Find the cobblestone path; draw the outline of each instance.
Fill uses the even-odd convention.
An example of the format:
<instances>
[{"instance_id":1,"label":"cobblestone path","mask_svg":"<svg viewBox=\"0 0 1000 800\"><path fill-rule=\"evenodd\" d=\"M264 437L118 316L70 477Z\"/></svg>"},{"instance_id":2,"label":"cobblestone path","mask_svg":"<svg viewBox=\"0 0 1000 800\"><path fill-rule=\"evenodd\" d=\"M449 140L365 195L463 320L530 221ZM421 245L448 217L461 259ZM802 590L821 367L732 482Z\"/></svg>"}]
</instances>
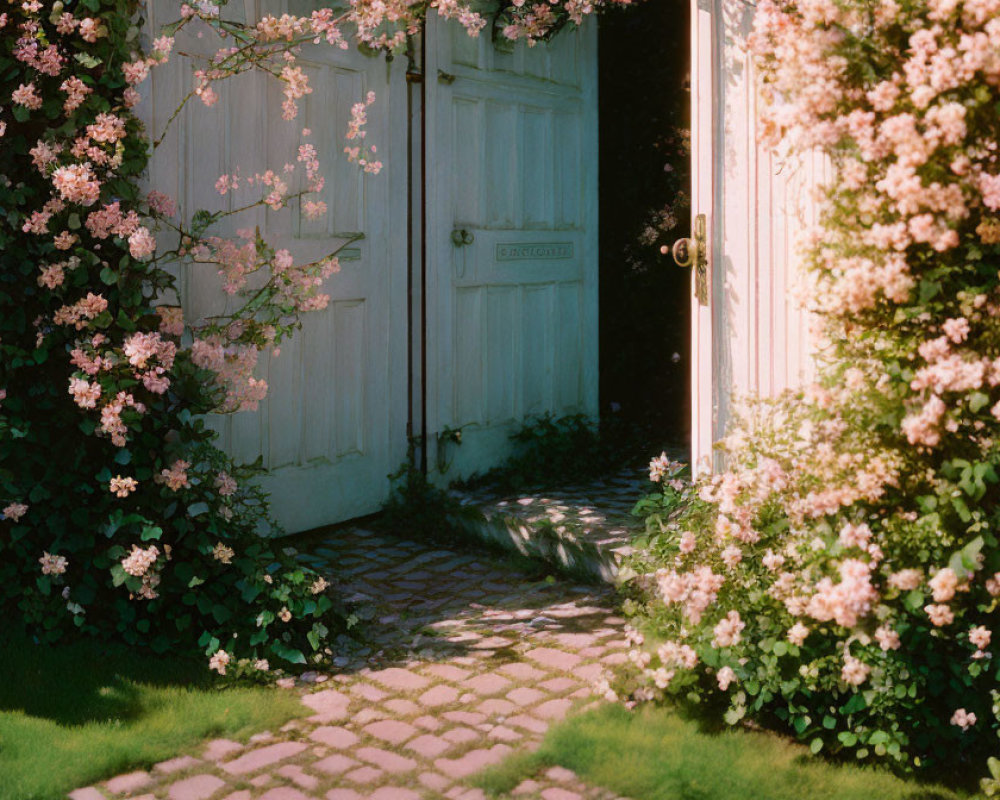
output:
<instances>
[{"instance_id":1,"label":"cobblestone path","mask_svg":"<svg viewBox=\"0 0 1000 800\"><path fill-rule=\"evenodd\" d=\"M358 529L340 530L316 544L302 560L328 571L350 598L376 610L368 629L375 644L365 653L339 657L331 674L307 674L291 691L299 691L313 714L276 731L259 734L246 744L218 739L146 771L135 772L71 793L72 800L103 800L126 797L145 800L413 800L420 798L484 798L467 779L520 749L537 746L548 727L572 710L595 702L590 687L604 670L624 661L623 620L613 613L609 588L577 585L519 572L481 556L425 546ZM554 768L519 785L514 796L550 800L610 800L615 795L583 784L567 769Z\"/></svg>"}]
</instances>

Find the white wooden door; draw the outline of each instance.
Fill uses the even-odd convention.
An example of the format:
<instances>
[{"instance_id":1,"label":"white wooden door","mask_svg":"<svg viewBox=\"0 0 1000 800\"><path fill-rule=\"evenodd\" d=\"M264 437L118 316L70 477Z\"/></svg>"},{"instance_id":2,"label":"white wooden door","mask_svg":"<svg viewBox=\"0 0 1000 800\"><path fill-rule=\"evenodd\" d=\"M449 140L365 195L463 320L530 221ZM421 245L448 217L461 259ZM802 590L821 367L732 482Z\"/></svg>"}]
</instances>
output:
<instances>
[{"instance_id":1,"label":"white wooden door","mask_svg":"<svg viewBox=\"0 0 1000 800\"><path fill-rule=\"evenodd\" d=\"M711 447L725 435L734 397L755 393L770 395L801 384L813 373L808 316L794 297L800 271L797 236L815 221L814 187L827 176L827 164L821 156L787 158L773 154L757 142L757 83L747 44L756 7L742 0L692 0L692 219L704 214L707 254L705 303L698 298L697 276L692 268L692 415L691 438L692 462L697 470L721 466Z\"/></svg>"},{"instance_id":2,"label":"white wooden door","mask_svg":"<svg viewBox=\"0 0 1000 800\"><path fill-rule=\"evenodd\" d=\"M597 30L592 20L576 31L563 31L546 45L497 48L486 31L474 40L457 25L433 17L428 21L426 81L428 170L427 417L430 450L434 452L435 436L448 428L462 428L462 442L429 461L447 480L489 469L509 454L509 436L525 418L550 412L556 415L597 412L598 362Z\"/></svg>"},{"instance_id":3,"label":"white wooden door","mask_svg":"<svg viewBox=\"0 0 1000 800\"><path fill-rule=\"evenodd\" d=\"M389 491L386 476L404 460L406 449L406 225L406 195L398 187L406 185L406 93L404 68L388 69L384 59L325 46L305 47L299 63L310 74L312 93L302 100L296 120L282 121L280 84L253 71L217 86L220 99L212 109L195 102L183 114L156 153L151 166L151 183L174 196L185 215L198 208L231 209L232 196L220 197L214 188L215 178L239 168L243 176L293 163L303 127L309 128L320 155L328 215L309 222L295 205L279 212L257 209L229 218L225 232L258 226L267 240L292 252L298 263L328 254L357 231L366 237L341 253L341 271L327 280L324 290L332 296L327 310L308 314L303 329L281 345L280 356L261 361L259 373L271 389L259 409L211 419L221 436L221 446L242 461L253 462L259 455L270 472L262 481L271 494L275 516L291 533L377 511ZM156 136L192 83L192 63L176 55L169 65L154 70L142 113ZM342 153L351 107L373 89L378 97L368 113L368 143L377 145L388 168L380 175L363 175ZM209 267L189 266L181 276L182 301L190 320L227 306L218 276ZM211 54L221 43L203 26L179 37L174 51ZM147 31L177 17L177 5L171 0L157 0L150 11ZM311 4L290 0L267 0L266 12L309 14ZM260 0L224 5L223 13L260 18Z\"/></svg>"}]
</instances>

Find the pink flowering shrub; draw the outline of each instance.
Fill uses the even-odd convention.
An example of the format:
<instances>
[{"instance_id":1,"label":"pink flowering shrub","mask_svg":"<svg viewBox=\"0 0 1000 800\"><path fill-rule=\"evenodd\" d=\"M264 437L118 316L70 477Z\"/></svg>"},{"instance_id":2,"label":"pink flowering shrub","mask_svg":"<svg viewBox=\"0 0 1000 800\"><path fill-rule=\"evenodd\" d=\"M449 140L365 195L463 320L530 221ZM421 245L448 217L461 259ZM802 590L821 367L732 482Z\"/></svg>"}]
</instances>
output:
<instances>
[{"instance_id":1,"label":"pink flowering shrub","mask_svg":"<svg viewBox=\"0 0 1000 800\"><path fill-rule=\"evenodd\" d=\"M665 496L653 499L648 547L634 562L632 610L649 625L658 647L634 646L634 700L677 693L720 702L730 724L751 716L784 724L815 751L841 752L906 768L974 762L974 771L996 745L998 672L992 654L1000 583L1000 474L1000 125L1000 1L766 2L759 3L752 46L763 84L765 129L771 141L826 152L835 167L821 227L810 250L811 306L818 316L823 338L818 382L799 393L768 401L750 401L723 443L726 470L687 489L664 487ZM693 649L697 664L676 664L679 646Z\"/></svg>"},{"instance_id":2,"label":"pink flowering shrub","mask_svg":"<svg viewBox=\"0 0 1000 800\"><path fill-rule=\"evenodd\" d=\"M162 651L173 647L203 653L210 667L223 674L324 659L342 622L325 579L298 565L260 534L275 531L264 495L252 481L260 466L236 464L217 448L200 415L256 408L268 390L255 371L260 355L301 326L301 315L327 306L322 284L338 270L336 253L304 265L253 230L228 239L213 232L225 218L262 204L277 212L296 202L310 219L326 214L319 155L304 129L295 162L252 174L212 176L219 195L238 194L233 211L199 210L181 219L172 198L157 190L139 192L140 177L157 145L133 113L150 70L185 54L173 50L179 30L218 34L227 45L211 58L193 62L194 88L182 102L217 103L216 84L255 69L269 74L283 89L282 117L291 124L312 87L297 58L306 43L348 47L345 29L365 46L390 50L402 46L431 7L477 33L487 20L460 0L358 0L341 12L319 7L307 17L266 15L260 21L230 21L218 2L181 3L178 19L154 34L147 52L138 50L141 3L130 0L90 0L50 4L27 0L0 13L0 441L0 611L21 619L39 641L53 641L69 632L114 637ZM195 319L175 301L179 263L215 273L230 302L226 314ZM365 172L377 174L383 166L365 132L370 93L353 108L345 152ZM552 20L522 19L509 32L542 37L558 20L575 19L617 0L561 8Z\"/></svg>"}]
</instances>

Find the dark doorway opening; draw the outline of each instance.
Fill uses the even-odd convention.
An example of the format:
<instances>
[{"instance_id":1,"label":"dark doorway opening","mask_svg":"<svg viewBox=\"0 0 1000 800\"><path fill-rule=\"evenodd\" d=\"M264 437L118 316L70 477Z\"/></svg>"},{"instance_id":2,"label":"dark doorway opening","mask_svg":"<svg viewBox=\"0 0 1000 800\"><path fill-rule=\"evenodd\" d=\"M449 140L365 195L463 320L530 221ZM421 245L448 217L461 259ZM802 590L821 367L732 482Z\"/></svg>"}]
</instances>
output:
<instances>
[{"instance_id":1,"label":"dark doorway opening","mask_svg":"<svg viewBox=\"0 0 1000 800\"><path fill-rule=\"evenodd\" d=\"M689 439L689 384L690 272L675 266L668 249L675 239L690 235L689 6L687 0L652 0L603 16L600 25L600 392L602 414L618 418L629 428L642 428L651 446L687 447Z\"/></svg>"}]
</instances>

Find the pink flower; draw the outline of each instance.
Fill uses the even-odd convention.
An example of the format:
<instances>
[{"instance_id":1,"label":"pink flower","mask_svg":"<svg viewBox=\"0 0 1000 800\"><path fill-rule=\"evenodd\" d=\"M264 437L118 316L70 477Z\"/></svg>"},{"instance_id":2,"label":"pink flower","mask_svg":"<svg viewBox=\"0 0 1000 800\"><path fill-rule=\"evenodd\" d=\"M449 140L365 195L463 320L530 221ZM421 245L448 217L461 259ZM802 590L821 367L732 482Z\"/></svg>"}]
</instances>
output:
<instances>
[{"instance_id":1,"label":"pink flower","mask_svg":"<svg viewBox=\"0 0 1000 800\"><path fill-rule=\"evenodd\" d=\"M20 520L28 510L29 506L25 504L16 502L8 505L2 511L3 518L16 522Z\"/></svg>"},{"instance_id":2,"label":"pink flower","mask_svg":"<svg viewBox=\"0 0 1000 800\"><path fill-rule=\"evenodd\" d=\"M727 691L730 685L738 679L734 671L728 666L724 666L718 671L716 676L720 690Z\"/></svg>"},{"instance_id":3,"label":"pink flower","mask_svg":"<svg viewBox=\"0 0 1000 800\"><path fill-rule=\"evenodd\" d=\"M169 489L176 492L183 488L190 488L190 482L186 470L191 466L190 462L182 460L176 460L171 467L162 469L159 477L160 481L166 483Z\"/></svg>"},{"instance_id":4,"label":"pink flower","mask_svg":"<svg viewBox=\"0 0 1000 800\"><path fill-rule=\"evenodd\" d=\"M154 545L145 549L141 548L137 545L133 545L131 553L120 562L126 573L135 577L141 577L145 575L150 568L156 561L160 553L158 548Z\"/></svg>"},{"instance_id":5,"label":"pink flower","mask_svg":"<svg viewBox=\"0 0 1000 800\"><path fill-rule=\"evenodd\" d=\"M976 626L971 629L969 635L970 642L976 646L980 650L985 650L989 645L991 641L991 630L983 626Z\"/></svg>"},{"instance_id":6,"label":"pink flower","mask_svg":"<svg viewBox=\"0 0 1000 800\"><path fill-rule=\"evenodd\" d=\"M156 251L156 241L147 228L143 227L138 227L128 239L130 254L136 259L142 261L146 260Z\"/></svg>"},{"instance_id":7,"label":"pink flower","mask_svg":"<svg viewBox=\"0 0 1000 800\"><path fill-rule=\"evenodd\" d=\"M741 632L745 627L745 623L741 621L739 613L733 609L722 619L718 622L713 631L714 635L712 642L713 647L717 648L734 646L741 641Z\"/></svg>"},{"instance_id":8,"label":"pink flower","mask_svg":"<svg viewBox=\"0 0 1000 800\"><path fill-rule=\"evenodd\" d=\"M36 110L42 107L42 98L37 92L33 83L27 84L20 84L18 88L12 93L11 98L12 102L32 110Z\"/></svg>"},{"instance_id":9,"label":"pink flower","mask_svg":"<svg viewBox=\"0 0 1000 800\"><path fill-rule=\"evenodd\" d=\"M975 725L977 721L976 715L972 712L968 712L963 708L959 708L954 713L949 722L953 725L959 727L964 731Z\"/></svg>"},{"instance_id":10,"label":"pink flower","mask_svg":"<svg viewBox=\"0 0 1000 800\"><path fill-rule=\"evenodd\" d=\"M90 384L87 380L74 377L69 378L69 392L73 397L75 403L82 408L95 408L97 401L100 397L102 392L102 387L97 383Z\"/></svg>"},{"instance_id":11,"label":"pink flower","mask_svg":"<svg viewBox=\"0 0 1000 800\"><path fill-rule=\"evenodd\" d=\"M886 651L899 649L900 645L900 638L898 632L886 624L877 628L874 635L882 650Z\"/></svg>"},{"instance_id":12,"label":"pink flower","mask_svg":"<svg viewBox=\"0 0 1000 800\"><path fill-rule=\"evenodd\" d=\"M923 574L921 570L917 569L904 569L894 573L890 576L888 581L889 585L902 591L910 591L917 588L921 583L923 579Z\"/></svg>"},{"instance_id":13,"label":"pink flower","mask_svg":"<svg viewBox=\"0 0 1000 800\"><path fill-rule=\"evenodd\" d=\"M87 206L93 205L98 199L101 185L94 174L90 163L84 163L59 167L52 173L52 182L64 200Z\"/></svg>"},{"instance_id":14,"label":"pink flower","mask_svg":"<svg viewBox=\"0 0 1000 800\"><path fill-rule=\"evenodd\" d=\"M933 598L935 602L942 603L950 601L954 596L959 582L956 574L951 569L946 567L941 569L929 580L928 584L933 592Z\"/></svg>"},{"instance_id":15,"label":"pink flower","mask_svg":"<svg viewBox=\"0 0 1000 800\"><path fill-rule=\"evenodd\" d=\"M38 560L41 565L41 570L43 575L61 575L65 573L68 565L67 559L62 556L49 554L46 550Z\"/></svg>"},{"instance_id":16,"label":"pink flower","mask_svg":"<svg viewBox=\"0 0 1000 800\"><path fill-rule=\"evenodd\" d=\"M954 613L949 606L941 604L936 605L935 604L925 605L924 610L928 615L933 625L940 627L947 625L954 621Z\"/></svg>"},{"instance_id":17,"label":"pink flower","mask_svg":"<svg viewBox=\"0 0 1000 800\"><path fill-rule=\"evenodd\" d=\"M841 678L847 683L851 685L857 686L863 683L867 678L870 671L870 667L860 660L849 655L846 655L841 674Z\"/></svg>"},{"instance_id":18,"label":"pink flower","mask_svg":"<svg viewBox=\"0 0 1000 800\"><path fill-rule=\"evenodd\" d=\"M800 622L796 622L787 632L787 639L792 645L800 646L804 643L810 632L806 626Z\"/></svg>"},{"instance_id":19,"label":"pink flower","mask_svg":"<svg viewBox=\"0 0 1000 800\"><path fill-rule=\"evenodd\" d=\"M159 306L155 309L160 318L159 331L165 335L178 337L183 335L184 331L183 310L181 307Z\"/></svg>"},{"instance_id":20,"label":"pink flower","mask_svg":"<svg viewBox=\"0 0 1000 800\"><path fill-rule=\"evenodd\" d=\"M119 498L125 498L136 490L138 483L133 477L123 477L119 475L112 478L109 483L109 490Z\"/></svg>"},{"instance_id":21,"label":"pink flower","mask_svg":"<svg viewBox=\"0 0 1000 800\"><path fill-rule=\"evenodd\" d=\"M224 471L217 474L215 481L215 486L221 496L231 496L237 491L237 482Z\"/></svg>"},{"instance_id":22,"label":"pink flower","mask_svg":"<svg viewBox=\"0 0 1000 800\"><path fill-rule=\"evenodd\" d=\"M231 656L224 650L220 649L209 659L209 668L217 672L221 675L225 675L227 666L231 660Z\"/></svg>"}]
</instances>

